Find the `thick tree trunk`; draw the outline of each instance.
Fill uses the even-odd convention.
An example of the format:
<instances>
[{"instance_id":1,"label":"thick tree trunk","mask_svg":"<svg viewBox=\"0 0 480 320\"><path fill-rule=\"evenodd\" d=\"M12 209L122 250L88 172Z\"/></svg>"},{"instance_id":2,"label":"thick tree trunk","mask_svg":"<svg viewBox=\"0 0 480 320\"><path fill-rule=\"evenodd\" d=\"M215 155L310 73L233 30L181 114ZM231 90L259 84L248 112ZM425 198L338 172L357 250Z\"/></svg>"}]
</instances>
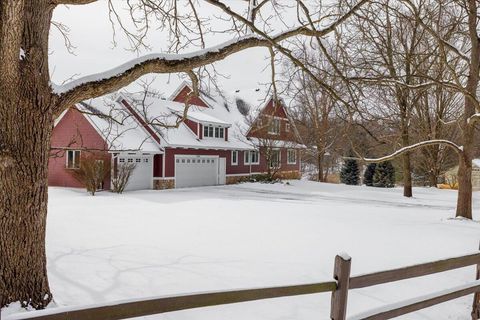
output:
<instances>
[{"instance_id":1,"label":"thick tree trunk","mask_svg":"<svg viewBox=\"0 0 480 320\"><path fill-rule=\"evenodd\" d=\"M469 32L471 44L469 74L466 89L470 96L466 95L464 99L464 112L462 120L462 133L463 151L459 158L458 183L459 187L458 194L456 216L472 219L472 183L471 179L472 173L472 161L474 145L474 140L475 126L469 123L469 119L476 111L476 101L479 79L480 57L480 43L477 32L477 5L476 0L468 0L468 10Z\"/></svg>"},{"instance_id":2,"label":"thick tree trunk","mask_svg":"<svg viewBox=\"0 0 480 320\"><path fill-rule=\"evenodd\" d=\"M457 204L456 217L463 217L468 219L472 219L472 183L471 179L472 173L472 165L471 158L464 155L460 155L459 158L458 183L458 193Z\"/></svg>"},{"instance_id":3,"label":"thick tree trunk","mask_svg":"<svg viewBox=\"0 0 480 320\"><path fill-rule=\"evenodd\" d=\"M45 235L47 208L48 176L48 159L50 147L51 115L39 112L38 105L32 103L35 98L35 94L30 102L23 102L23 106L19 108L23 115L10 120L10 125L1 132L2 136L7 142L6 146L12 151L10 163L0 170L0 231L0 292L0 307L12 302L20 301L23 306L31 306L35 308L43 308L50 302L51 298L47 277L45 247ZM0 103L0 109L5 110L5 106ZM3 125L5 117L0 117ZM5 94L0 90L0 95Z\"/></svg>"},{"instance_id":4,"label":"thick tree trunk","mask_svg":"<svg viewBox=\"0 0 480 320\"><path fill-rule=\"evenodd\" d=\"M48 182L48 163L50 148L50 140L53 123L53 106L55 102L49 83L48 56L48 37L53 6L46 1L2 0L0 6L5 6L0 11L2 15L1 23L7 32L0 34L0 231L0 306L19 301L25 306L31 306L38 309L45 307L52 300L47 277L45 246Z\"/></svg>"}]
</instances>

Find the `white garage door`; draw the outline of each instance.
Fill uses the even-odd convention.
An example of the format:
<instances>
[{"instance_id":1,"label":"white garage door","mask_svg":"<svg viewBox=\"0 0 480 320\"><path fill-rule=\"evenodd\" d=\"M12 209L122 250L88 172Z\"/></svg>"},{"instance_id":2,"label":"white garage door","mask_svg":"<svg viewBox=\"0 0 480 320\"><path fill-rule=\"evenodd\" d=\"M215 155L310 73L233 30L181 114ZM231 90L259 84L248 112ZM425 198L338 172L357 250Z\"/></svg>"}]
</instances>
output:
<instances>
[{"instance_id":1,"label":"white garage door","mask_svg":"<svg viewBox=\"0 0 480 320\"><path fill-rule=\"evenodd\" d=\"M145 156L130 155L126 156L119 156L118 160L119 164L126 163L135 163L135 168L130 178L125 190L137 190L152 189L153 173L153 160L152 156Z\"/></svg>"},{"instance_id":2,"label":"white garage door","mask_svg":"<svg viewBox=\"0 0 480 320\"><path fill-rule=\"evenodd\" d=\"M175 187L178 188L186 187L207 186L219 184L219 157L181 156L176 156L175 161Z\"/></svg>"}]
</instances>

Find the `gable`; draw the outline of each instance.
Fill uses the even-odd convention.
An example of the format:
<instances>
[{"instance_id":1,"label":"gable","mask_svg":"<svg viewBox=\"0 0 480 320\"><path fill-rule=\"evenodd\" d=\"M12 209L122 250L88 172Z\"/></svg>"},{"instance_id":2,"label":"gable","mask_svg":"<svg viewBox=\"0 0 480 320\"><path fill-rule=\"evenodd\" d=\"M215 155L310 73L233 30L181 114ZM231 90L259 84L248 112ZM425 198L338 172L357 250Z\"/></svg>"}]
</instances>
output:
<instances>
[{"instance_id":1,"label":"gable","mask_svg":"<svg viewBox=\"0 0 480 320\"><path fill-rule=\"evenodd\" d=\"M262 115L268 115L286 119L287 121L288 119L288 118L285 110L283 104L278 105L280 106L275 107L273 101L275 100L271 99L270 100L263 109L260 113Z\"/></svg>"},{"instance_id":2,"label":"gable","mask_svg":"<svg viewBox=\"0 0 480 320\"><path fill-rule=\"evenodd\" d=\"M183 85L185 86L176 94L172 100L172 101L184 103L186 102L188 94L192 91L187 85ZM194 105L201 106L207 108L208 106L201 98L197 97L192 97L189 101L189 103Z\"/></svg>"},{"instance_id":3,"label":"gable","mask_svg":"<svg viewBox=\"0 0 480 320\"><path fill-rule=\"evenodd\" d=\"M247 135L248 138L269 139L274 140L285 141L298 142L295 125L290 120L283 104L275 107L272 99L270 99L264 107L259 112L257 116L252 123ZM280 120L278 133L271 133L269 129L270 125L269 123L273 118Z\"/></svg>"},{"instance_id":4,"label":"gable","mask_svg":"<svg viewBox=\"0 0 480 320\"><path fill-rule=\"evenodd\" d=\"M69 148L84 149L107 150L108 148L106 141L97 131L91 123L86 119L85 115L78 111L76 108L72 107L66 112L53 129L51 143L52 148Z\"/></svg>"}]
</instances>

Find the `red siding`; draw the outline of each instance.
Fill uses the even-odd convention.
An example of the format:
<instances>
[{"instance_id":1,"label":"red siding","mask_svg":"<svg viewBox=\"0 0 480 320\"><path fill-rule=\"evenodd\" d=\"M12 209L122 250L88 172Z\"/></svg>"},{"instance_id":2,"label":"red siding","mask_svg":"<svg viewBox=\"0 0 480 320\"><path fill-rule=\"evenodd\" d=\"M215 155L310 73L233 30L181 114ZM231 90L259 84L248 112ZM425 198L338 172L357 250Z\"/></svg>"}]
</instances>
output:
<instances>
[{"instance_id":1,"label":"red siding","mask_svg":"<svg viewBox=\"0 0 480 320\"><path fill-rule=\"evenodd\" d=\"M154 156L154 177L162 177L163 175L163 155L161 154L157 154L155 155Z\"/></svg>"},{"instance_id":2,"label":"red siding","mask_svg":"<svg viewBox=\"0 0 480 320\"><path fill-rule=\"evenodd\" d=\"M278 107L274 107L272 98L267 104L258 117L252 127L248 134L248 137L255 137L259 138L279 140L286 141L296 141L297 139L294 134L293 125L289 120L287 116L286 112L283 106ZM268 116L272 116L276 117L281 118L280 129L280 134L269 134L266 124L269 120L268 121ZM290 124L290 129L288 132L286 129L286 124ZM262 124L260 127L259 122L262 119Z\"/></svg>"},{"instance_id":3,"label":"red siding","mask_svg":"<svg viewBox=\"0 0 480 320\"><path fill-rule=\"evenodd\" d=\"M194 133L194 134L198 136L198 128L199 124L198 123L188 119L185 119L184 122Z\"/></svg>"},{"instance_id":4,"label":"red siding","mask_svg":"<svg viewBox=\"0 0 480 320\"><path fill-rule=\"evenodd\" d=\"M173 101L185 103L187 96L191 91L191 89L187 86L186 86L174 97ZM189 101L189 103L195 105L204 107L208 107L203 100L198 97L192 97Z\"/></svg>"},{"instance_id":5,"label":"red siding","mask_svg":"<svg viewBox=\"0 0 480 320\"><path fill-rule=\"evenodd\" d=\"M84 115L75 109L71 107L53 130L51 143L52 147L52 156L49 160L49 186L76 187L83 187L83 185L74 178L71 173L71 169L66 169L66 153L63 149L71 149L82 150L82 154L90 150L95 152L106 158L110 161L111 157L107 150L108 147L104 140L87 120ZM106 189L110 189L110 176L103 182Z\"/></svg>"},{"instance_id":6,"label":"red siding","mask_svg":"<svg viewBox=\"0 0 480 320\"><path fill-rule=\"evenodd\" d=\"M244 165L244 151L238 151L238 165L231 165L231 150L209 150L187 149L166 148L165 153L165 177L174 177L175 159L175 155L193 155L216 156L226 158L226 175L237 174L244 174L266 172L266 162L263 156L260 153L260 163L257 165ZM280 171L289 171L300 170L299 152L297 150L297 163L293 165L287 164L287 150L282 148L281 155L281 167Z\"/></svg>"}]
</instances>

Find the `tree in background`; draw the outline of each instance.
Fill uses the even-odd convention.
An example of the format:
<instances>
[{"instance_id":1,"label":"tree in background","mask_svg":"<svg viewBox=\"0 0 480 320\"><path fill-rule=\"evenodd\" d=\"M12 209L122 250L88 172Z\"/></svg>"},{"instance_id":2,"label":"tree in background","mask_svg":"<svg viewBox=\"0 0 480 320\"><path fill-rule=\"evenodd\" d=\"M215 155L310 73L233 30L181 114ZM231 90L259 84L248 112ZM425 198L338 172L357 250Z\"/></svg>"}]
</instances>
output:
<instances>
[{"instance_id":1,"label":"tree in background","mask_svg":"<svg viewBox=\"0 0 480 320\"><path fill-rule=\"evenodd\" d=\"M353 159L346 159L342 167L340 174L340 182L349 185L358 185L360 181L359 173L360 173L358 164L357 160Z\"/></svg>"},{"instance_id":2,"label":"tree in background","mask_svg":"<svg viewBox=\"0 0 480 320\"><path fill-rule=\"evenodd\" d=\"M372 163L368 164L364 172L364 174L363 183L367 186L373 186L373 180L377 164L375 163Z\"/></svg>"},{"instance_id":3,"label":"tree in background","mask_svg":"<svg viewBox=\"0 0 480 320\"><path fill-rule=\"evenodd\" d=\"M373 186L377 187L388 188L393 188L395 185L395 170L391 162L392 161L386 161L377 164L375 170L373 178Z\"/></svg>"}]
</instances>

